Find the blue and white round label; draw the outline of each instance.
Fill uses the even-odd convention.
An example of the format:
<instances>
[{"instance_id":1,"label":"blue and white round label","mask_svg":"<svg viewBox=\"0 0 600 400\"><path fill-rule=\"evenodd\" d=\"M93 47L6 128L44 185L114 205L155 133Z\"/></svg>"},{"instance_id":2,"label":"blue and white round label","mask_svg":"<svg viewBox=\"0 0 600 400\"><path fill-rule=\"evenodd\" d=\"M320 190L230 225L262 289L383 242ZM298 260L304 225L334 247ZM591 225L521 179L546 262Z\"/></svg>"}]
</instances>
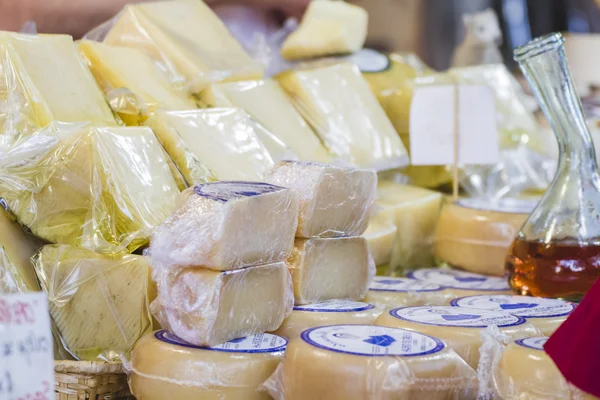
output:
<instances>
[{"instance_id":1,"label":"blue and white round label","mask_svg":"<svg viewBox=\"0 0 600 400\"><path fill-rule=\"evenodd\" d=\"M468 272L439 268L429 268L425 269L421 269L409 272L407 275L409 278L436 284L451 288L468 290L489 291L499 291L510 290L507 280L504 278L487 276Z\"/></svg>"},{"instance_id":2,"label":"blue and white round label","mask_svg":"<svg viewBox=\"0 0 600 400\"><path fill-rule=\"evenodd\" d=\"M575 309L575 305L571 303L560 300L511 295L479 295L475 296L469 296L452 300L451 306L474 308L491 311L504 311L509 313L527 318L543 318L567 316Z\"/></svg>"},{"instance_id":3,"label":"blue and white round label","mask_svg":"<svg viewBox=\"0 0 600 400\"><path fill-rule=\"evenodd\" d=\"M369 310L376 308L372 304L354 301L344 300L331 300L323 302L308 305L296 306L294 308L295 311L318 312L357 312Z\"/></svg>"},{"instance_id":4,"label":"blue and white round label","mask_svg":"<svg viewBox=\"0 0 600 400\"><path fill-rule=\"evenodd\" d=\"M171 344L196 349L215 351L238 353L265 353L285 351L289 340L279 336L267 333L254 335L243 338L235 339L219 345L211 347L206 347L196 346L186 342L166 330L161 330L155 333L155 337L159 340Z\"/></svg>"},{"instance_id":5,"label":"blue and white round label","mask_svg":"<svg viewBox=\"0 0 600 400\"><path fill-rule=\"evenodd\" d=\"M442 291L444 288L437 284L406 278L387 277L381 276L376 276L369 287L369 290L376 291L399 292L425 292Z\"/></svg>"},{"instance_id":6,"label":"blue and white round label","mask_svg":"<svg viewBox=\"0 0 600 400\"><path fill-rule=\"evenodd\" d=\"M547 342L548 338L549 337L533 337L531 338L520 339L515 342L515 343L523 347L524 347L536 350L543 350L543 345Z\"/></svg>"},{"instance_id":7,"label":"blue and white round label","mask_svg":"<svg viewBox=\"0 0 600 400\"><path fill-rule=\"evenodd\" d=\"M406 307L394 309L389 312L391 316L406 321L429 325L453 327L480 328L484 328L490 325L495 325L499 327L505 327L521 325L526 320L522 317L503 312L486 311L479 309L457 307L445 306L419 306L417 307Z\"/></svg>"}]
</instances>

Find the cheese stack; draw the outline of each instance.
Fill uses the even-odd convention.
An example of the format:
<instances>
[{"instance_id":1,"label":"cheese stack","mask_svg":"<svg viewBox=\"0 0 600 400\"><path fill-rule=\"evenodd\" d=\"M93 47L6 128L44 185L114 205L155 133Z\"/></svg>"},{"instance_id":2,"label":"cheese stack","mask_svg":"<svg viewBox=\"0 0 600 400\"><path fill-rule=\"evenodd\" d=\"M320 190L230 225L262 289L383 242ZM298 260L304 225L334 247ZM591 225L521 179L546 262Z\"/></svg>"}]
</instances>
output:
<instances>
[{"instance_id":1,"label":"cheese stack","mask_svg":"<svg viewBox=\"0 0 600 400\"><path fill-rule=\"evenodd\" d=\"M292 252L298 216L298 199L292 190L262 182L223 182L198 185L183 192L181 199L181 207L156 230L150 248L153 277L158 285L158 298L152 305L152 311L162 326L184 341L199 346L212 346L234 339L277 329L289 314L293 305L293 294L291 276L284 261Z\"/></svg>"}]
</instances>

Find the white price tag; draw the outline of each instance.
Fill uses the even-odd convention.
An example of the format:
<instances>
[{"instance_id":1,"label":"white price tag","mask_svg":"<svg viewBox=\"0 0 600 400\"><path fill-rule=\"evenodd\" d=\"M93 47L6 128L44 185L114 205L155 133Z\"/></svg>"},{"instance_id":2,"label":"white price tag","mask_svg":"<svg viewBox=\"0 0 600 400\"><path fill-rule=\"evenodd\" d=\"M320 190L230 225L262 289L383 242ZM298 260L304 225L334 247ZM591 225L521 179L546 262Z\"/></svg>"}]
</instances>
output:
<instances>
[{"instance_id":1,"label":"white price tag","mask_svg":"<svg viewBox=\"0 0 600 400\"><path fill-rule=\"evenodd\" d=\"M455 151L455 92L455 86L450 85L420 87L415 90L410 111L410 131L411 165L446 165L454 163ZM458 85L458 157L456 161L460 164L494 164L498 162L499 156L499 149L494 94L489 87L482 85Z\"/></svg>"},{"instance_id":2,"label":"white price tag","mask_svg":"<svg viewBox=\"0 0 600 400\"><path fill-rule=\"evenodd\" d=\"M23 294L0 295L0 400L47 400L54 399L54 367L53 344L47 298L44 293L27 293Z\"/></svg>"}]
</instances>

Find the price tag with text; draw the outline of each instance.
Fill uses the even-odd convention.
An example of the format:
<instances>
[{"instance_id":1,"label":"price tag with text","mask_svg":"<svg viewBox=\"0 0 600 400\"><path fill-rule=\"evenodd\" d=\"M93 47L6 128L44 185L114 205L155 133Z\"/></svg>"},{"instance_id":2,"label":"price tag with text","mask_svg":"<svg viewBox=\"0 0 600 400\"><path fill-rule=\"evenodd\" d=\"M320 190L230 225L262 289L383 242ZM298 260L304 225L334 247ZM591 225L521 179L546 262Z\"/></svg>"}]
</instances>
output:
<instances>
[{"instance_id":1,"label":"price tag with text","mask_svg":"<svg viewBox=\"0 0 600 400\"><path fill-rule=\"evenodd\" d=\"M54 367L53 344L47 298L44 293L26 293L18 294L0 295L0 400L47 400L54 399Z\"/></svg>"}]
</instances>

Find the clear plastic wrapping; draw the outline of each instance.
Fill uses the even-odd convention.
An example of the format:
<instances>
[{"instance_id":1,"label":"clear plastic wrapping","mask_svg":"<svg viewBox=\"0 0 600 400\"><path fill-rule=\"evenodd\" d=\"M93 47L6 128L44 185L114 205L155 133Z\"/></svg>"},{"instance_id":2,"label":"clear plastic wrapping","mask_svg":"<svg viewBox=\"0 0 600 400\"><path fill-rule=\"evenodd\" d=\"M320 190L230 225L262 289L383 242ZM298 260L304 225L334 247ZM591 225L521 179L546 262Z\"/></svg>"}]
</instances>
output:
<instances>
[{"instance_id":1,"label":"clear plastic wrapping","mask_svg":"<svg viewBox=\"0 0 600 400\"><path fill-rule=\"evenodd\" d=\"M331 165L307 162L284 161L279 163L267 174L266 181L278 185L292 189L298 195L300 208L296 236L306 238L317 237L360 236L367 228L376 194L377 176L375 172L371 170L350 168Z\"/></svg>"},{"instance_id":2,"label":"clear plastic wrapping","mask_svg":"<svg viewBox=\"0 0 600 400\"><path fill-rule=\"evenodd\" d=\"M369 287L369 291L365 297L365 301L386 309L411 306L436 306L447 305L455 298L453 290L448 290L438 284L418 281L413 279L382 276L377 276L373 280Z\"/></svg>"}]
</instances>

